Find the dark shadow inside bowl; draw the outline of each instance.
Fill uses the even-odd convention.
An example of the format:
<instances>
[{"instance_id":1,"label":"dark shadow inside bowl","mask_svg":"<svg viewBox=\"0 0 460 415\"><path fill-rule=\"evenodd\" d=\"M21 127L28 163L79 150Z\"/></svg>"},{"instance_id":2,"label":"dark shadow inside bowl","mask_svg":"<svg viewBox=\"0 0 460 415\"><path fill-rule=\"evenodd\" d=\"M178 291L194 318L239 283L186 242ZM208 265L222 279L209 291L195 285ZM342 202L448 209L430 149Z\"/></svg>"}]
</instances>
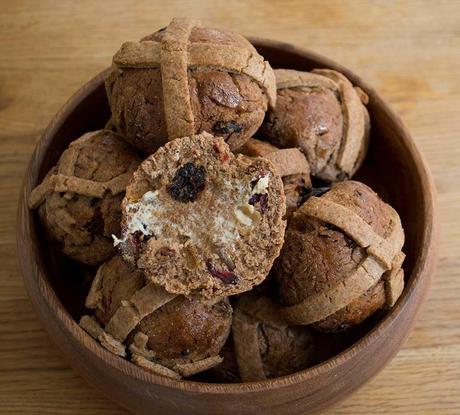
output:
<instances>
[{"instance_id":1,"label":"dark shadow inside bowl","mask_svg":"<svg viewBox=\"0 0 460 415\"><path fill-rule=\"evenodd\" d=\"M410 284L410 279L418 254L422 249L424 200L415 163L403 137L403 125L396 125L380 100L373 91L362 84L361 80L343 68L321 57L310 61L287 45L281 52L278 47L260 46L255 39L254 44L274 68L280 67L305 70L321 67L328 67L342 71L356 84L360 85L371 96L368 107L371 118L371 138L369 152L363 165L355 178L369 185L397 210L401 217L406 235L404 251L407 256L404 265L406 283ZM47 241L37 215L34 211L32 237L38 250L36 257L41 261L46 275L62 304L72 317L77 321L84 312L84 302L95 270L72 261L63 256L52 242ZM89 92L63 120L57 127L53 140L43 151L45 152L39 174L40 181L55 163L68 144L85 132L102 128L110 116L104 86L101 80L101 84ZM320 357L323 361L343 351L376 326L385 314L377 313L356 329L349 332L330 335L318 335L318 342L324 345L325 354ZM196 380L214 382L213 377L200 375Z\"/></svg>"}]
</instances>

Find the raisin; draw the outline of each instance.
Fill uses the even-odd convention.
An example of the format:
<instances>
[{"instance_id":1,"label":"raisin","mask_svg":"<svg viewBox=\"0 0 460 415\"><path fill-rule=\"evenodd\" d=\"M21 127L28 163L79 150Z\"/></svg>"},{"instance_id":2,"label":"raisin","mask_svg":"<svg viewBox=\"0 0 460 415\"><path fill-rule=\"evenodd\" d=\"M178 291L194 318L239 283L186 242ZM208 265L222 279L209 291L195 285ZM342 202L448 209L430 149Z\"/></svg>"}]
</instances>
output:
<instances>
[{"instance_id":1,"label":"raisin","mask_svg":"<svg viewBox=\"0 0 460 415\"><path fill-rule=\"evenodd\" d=\"M176 172L172 182L167 186L167 190L173 199L185 203L193 201L197 198L199 193L204 190L206 177L206 172L203 166L197 166L193 163L189 162L179 168Z\"/></svg>"},{"instance_id":2,"label":"raisin","mask_svg":"<svg viewBox=\"0 0 460 415\"><path fill-rule=\"evenodd\" d=\"M213 129L214 132L220 134L224 134L237 133L241 132L243 128L242 127L241 125L233 121L229 121L227 122L223 121L219 121L214 124Z\"/></svg>"},{"instance_id":3,"label":"raisin","mask_svg":"<svg viewBox=\"0 0 460 415\"><path fill-rule=\"evenodd\" d=\"M300 198L300 202L299 206L301 205L312 196L319 197L323 195L329 191L331 187L321 187L313 188L299 187L297 190L299 194Z\"/></svg>"},{"instance_id":4,"label":"raisin","mask_svg":"<svg viewBox=\"0 0 460 415\"><path fill-rule=\"evenodd\" d=\"M334 225L328 223L324 223L324 226L328 229L335 232L342 234L345 244L350 248L355 248L357 245L354 240L349 237L347 236L349 235L344 234L342 230L338 228Z\"/></svg>"},{"instance_id":5,"label":"raisin","mask_svg":"<svg viewBox=\"0 0 460 415\"><path fill-rule=\"evenodd\" d=\"M226 149L222 149L219 145L218 143L214 143L213 146L214 151L219 154L219 157L220 161L225 162L229 160L230 158L229 153L224 150Z\"/></svg>"},{"instance_id":6,"label":"raisin","mask_svg":"<svg viewBox=\"0 0 460 415\"><path fill-rule=\"evenodd\" d=\"M208 270L208 271L212 276L221 280L224 284L228 284L235 285L238 283L238 276L233 273L229 271L221 270L216 269L212 263L210 259L206 260L206 266Z\"/></svg>"},{"instance_id":7,"label":"raisin","mask_svg":"<svg viewBox=\"0 0 460 415\"><path fill-rule=\"evenodd\" d=\"M259 193L252 195L249 200L249 204L254 206L256 204L260 201L260 198L261 194L257 194Z\"/></svg>"},{"instance_id":8,"label":"raisin","mask_svg":"<svg viewBox=\"0 0 460 415\"><path fill-rule=\"evenodd\" d=\"M354 240L350 238L346 235L344 235L344 240L347 246L348 247L354 249L357 245Z\"/></svg>"},{"instance_id":9,"label":"raisin","mask_svg":"<svg viewBox=\"0 0 460 415\"><path fill-rule=\"evenodd\" d=\"M329 223L324 223L324 227L325 227L329 230L336 232L342 233L342 231L337 227L336 226Z\"/></svg>"},{"instance_id":10,"label":"raisin","mask_svg":"<svg viewBox=\"0 0 460 415\"><path fill-rule=\"evenodd\" d=\"M249 200L249 204L254 206L258 205L259 210L262 214L265 213L268 207L268 194L264 193L263 194L257 193L253 195L252 195Z\"/></svg>"}]
</instances>

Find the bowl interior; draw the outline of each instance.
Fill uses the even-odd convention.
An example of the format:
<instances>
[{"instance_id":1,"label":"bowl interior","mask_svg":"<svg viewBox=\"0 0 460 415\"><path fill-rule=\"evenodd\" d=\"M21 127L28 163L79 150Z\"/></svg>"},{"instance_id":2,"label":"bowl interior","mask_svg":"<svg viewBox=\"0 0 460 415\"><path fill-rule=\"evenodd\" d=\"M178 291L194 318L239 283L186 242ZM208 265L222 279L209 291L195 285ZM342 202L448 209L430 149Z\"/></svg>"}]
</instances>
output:
<instances>
[{"instance_id":1,"label":"bowl interior","mask_svg":"<svg viewBox=\"0 0 460 415\"><path fill-rule=\"evenodd\" d=\"M407 256L404 265L407 287L412 283L411 278L418 253L422 250L424 223L423 211L425 202L418 170L407 143L404 139L405 131L399 119L390 114L378 96L357 77L344 68L324 58L311 54L300 54L289 45L267 43L252 39L253 43L274 68L287 68L303 70L326 67L342 71L356 84L369 94L370 100L368 107L371 119L371 136L369 152L363 165L355 178L369 185L397 210L400 215L406 235L404 250ZM60 301L71 317L77 321L85 311L84 302L96 269L69 260L50 242L42 243L46 238L37 216L34 211L31 237L35 246L37 260L44 270L45 275ZM54 128L55 133L43 148L42 162L34 184L38 184L57 160L69 143L88 131L102 128L108 120L110 113L101 74L96 88L88 88L86 93L78 92L81 96L74 108L62 114ZM322 348L324 352L319 358L322 362L346 349L376 326L385 315L377 313L358 328L350 332L331 335L318 335L318 342L329 346ZM206 375L195 378L201 381L215 381L212 377Z\"/></svg>"}]
</instances>

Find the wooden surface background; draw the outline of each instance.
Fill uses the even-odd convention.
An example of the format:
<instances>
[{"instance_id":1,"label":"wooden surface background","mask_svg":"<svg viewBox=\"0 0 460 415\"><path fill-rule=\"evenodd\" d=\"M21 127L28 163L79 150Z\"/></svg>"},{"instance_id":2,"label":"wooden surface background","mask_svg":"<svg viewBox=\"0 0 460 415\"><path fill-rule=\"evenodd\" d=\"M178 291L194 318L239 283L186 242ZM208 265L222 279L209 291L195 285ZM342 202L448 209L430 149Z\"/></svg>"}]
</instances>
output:
<instances>
[{"instance_id":1,"label":"wooden surface background","mask_svg":"<svg viewBox=\"0 0 460 415\"><path fill-rule=\"evenodd\" d=\"M434 175L438 193L441 222L440 259L430 298L408 342L389 366L356 394L329 412L334 415L359 414L460 414L460 1L326 1L202 0L178 1L72 1L0 0L0 414L127 414L123 410L87 386L63 360L35 317L16 266L15 251L15 215L19 188L26 164L40 135L51 118L72 93L95 74L110 64L112 55L123 41L136 39L166 25L172 16L195 16L209 25L226 27L246 34L291 42L325 55L347 66L372 84L404 119L426 157Z\"/></svg>"}]
</instances>

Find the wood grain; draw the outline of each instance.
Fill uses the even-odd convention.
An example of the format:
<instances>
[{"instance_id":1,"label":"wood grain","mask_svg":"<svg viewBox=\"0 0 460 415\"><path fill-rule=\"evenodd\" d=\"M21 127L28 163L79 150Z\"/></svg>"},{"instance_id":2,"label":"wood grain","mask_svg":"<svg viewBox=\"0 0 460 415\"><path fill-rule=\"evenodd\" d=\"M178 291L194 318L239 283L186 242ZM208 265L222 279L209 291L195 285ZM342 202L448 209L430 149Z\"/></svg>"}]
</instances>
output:
<instances>
[{"instance_id":1,"label":"wood grain","mask_svg":"<svg viewBox=\"0 0 460 415\"><path fill-rule=\"evenodd\" d=\"M458 213L460 194L456 181L460 179L460 119L457 114L460 103L460 12L455 2L353 2L269 2L252 0L244 2L171 2L167 5L153 2L138 2L130 6L123 2L25 2L2 2L0 20L0 256L2 263L0 274L0 402L3 413L108 414L126 413L91 389L63 362L54 346L48 341L27 300L14 260L15 228L14 219L21 178L36 141L53 115L79 86L107 65L111 56L123 40L137 38L164 25L172 15L185 15L189 9L205 22L236 29L246 34L281 39L312 49L350 67L378 89L402 116L425 154L434 174L439 195L442 231L440 262L429 302L406 346L386 370L352 397L329 413L334 414L388 413L425 414L433 413L456 414L460 412L460 315L459 311L460 267L460 219Z\"/></svg>"}]
</instances>

